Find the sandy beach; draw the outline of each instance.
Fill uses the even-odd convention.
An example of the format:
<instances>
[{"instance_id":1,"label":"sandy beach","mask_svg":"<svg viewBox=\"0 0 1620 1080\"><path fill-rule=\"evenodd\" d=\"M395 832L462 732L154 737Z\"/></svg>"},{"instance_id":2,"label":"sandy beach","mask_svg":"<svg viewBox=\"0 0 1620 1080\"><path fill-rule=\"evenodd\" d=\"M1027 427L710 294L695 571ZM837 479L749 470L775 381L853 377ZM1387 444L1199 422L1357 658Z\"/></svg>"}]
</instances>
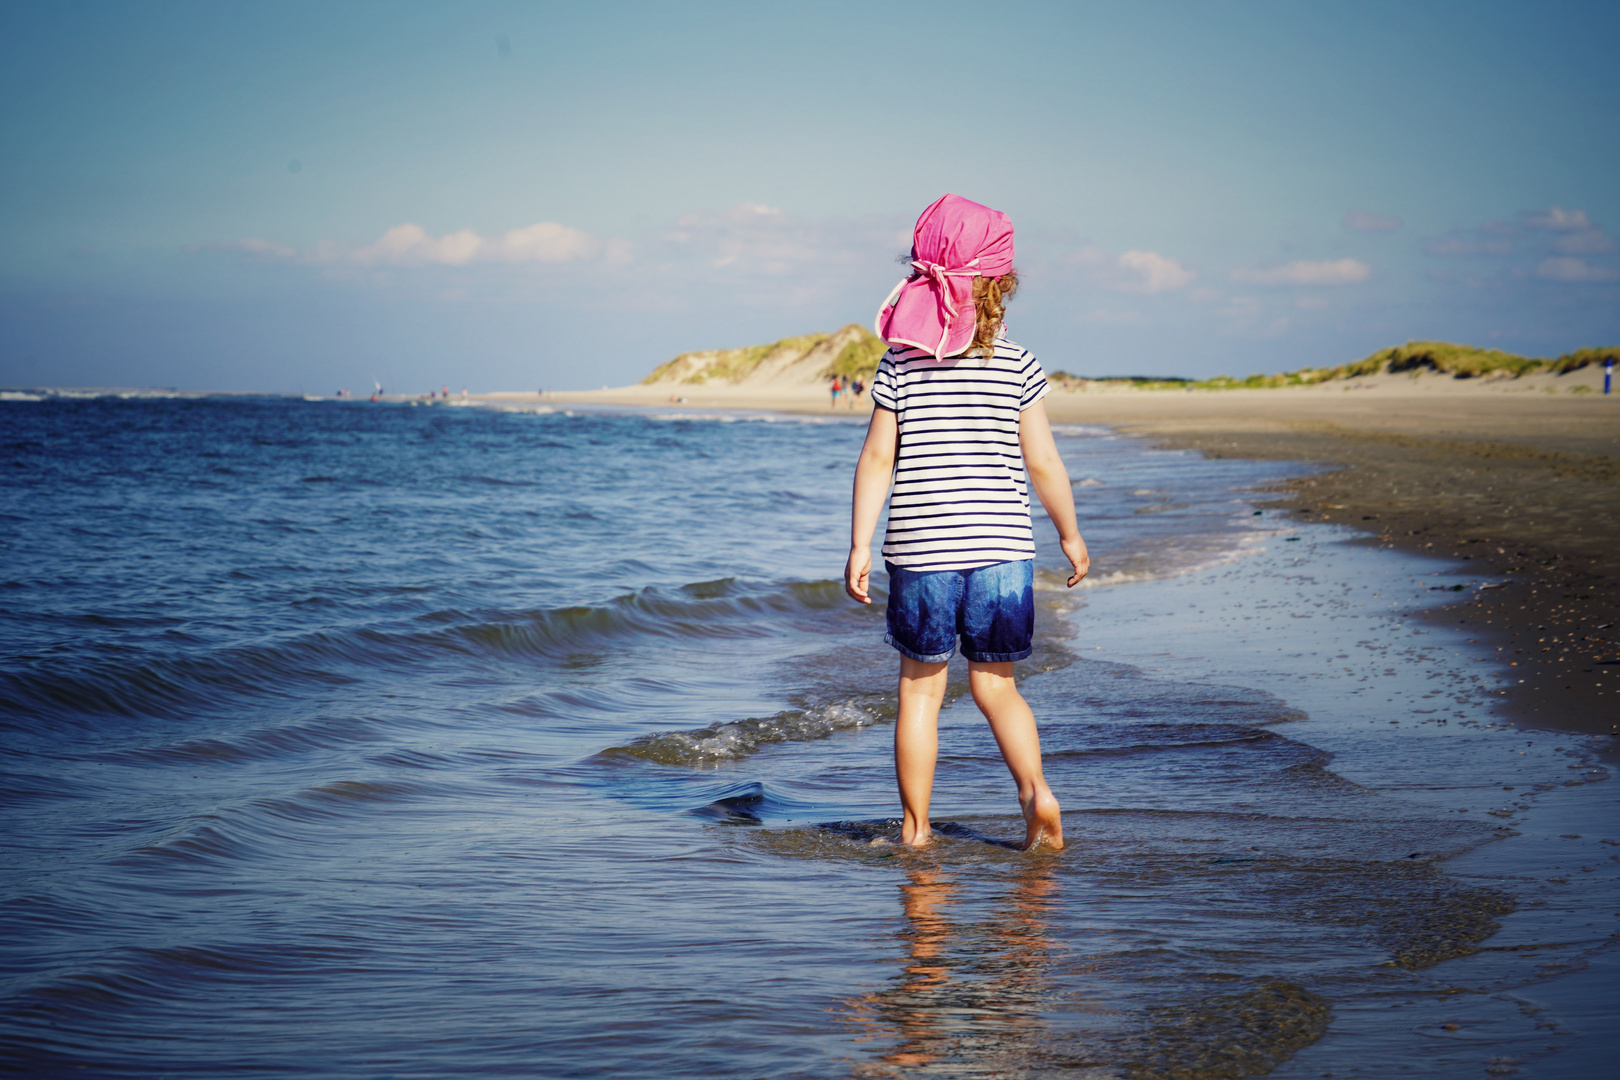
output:
<instances>
[{"instance_id":1,"label":"sandy beach","mask_svg":"<svg viewBox=\"0 0 1620 1080\"><path fill-rule=\"evenodd\" d=\"M1096 384L1057 390L1047 400L1053 422L1109 426L1172 447L1194 448L1209 456L1321 463L1325 471L1283 484L1274 503L1306 520L1343 524L1369 533L1366 542L1456 561L1459 603L1421 616L1471 628L1522 675L1503 694L1503 708L1518 721L1555 729L1607 735L1617 731L1615 700L1620 687L1620 550L1620 395L1602 396L1602 371L1592 367L1560 376L1462 380L1430 373L1341 380L1309 387L1215 391L1136 390ZM660 385L550 394L545 402L832 412L828 393L816 387L766 389ZM537 394L482 395L489 404L536 403Z\"/></svg>"}]
</instances>

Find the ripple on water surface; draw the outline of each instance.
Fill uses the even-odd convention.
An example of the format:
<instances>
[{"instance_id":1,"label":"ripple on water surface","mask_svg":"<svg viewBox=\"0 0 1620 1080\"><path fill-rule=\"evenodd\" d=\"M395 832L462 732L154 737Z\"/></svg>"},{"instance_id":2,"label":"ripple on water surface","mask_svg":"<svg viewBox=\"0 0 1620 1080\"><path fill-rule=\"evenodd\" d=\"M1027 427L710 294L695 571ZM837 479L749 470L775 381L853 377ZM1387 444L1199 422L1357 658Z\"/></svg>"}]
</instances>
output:
<instances>
[{"instance_id":1,"label":"ripple on water surface","mask_svg":"<svg viewBox=\"0 0 1620 1080\"><path fill-rule=\"evenodd\" d=\"M1039 647L1019 673L1043 726L1048 776L1065 801L1065 851L1025 853L1004 767L956 672L948 686L933 848L901 849L889 770L895 683L880 614L841 597L848 470L863 434L857 424L354 406L314 401L8 401L14 485L0 490L0 517L11 527L0 635L7 842L0 910L0 1059L19 1074L375 1076L503 1075L1239 1077L1290 1067L1352 1007L1394 987L1438 997L1449 961L1476 953L1515 902L1492 883L1448 875L1445 860L1508 831L1423 800L1446 777L1391 757L1400 795L1344 768L1296 706L1246 687L1080 658L1122 625L1096 616L1106 595L1148 595L1167 574L1234 564L1264 542L1243 489L1285 469L1160 452L1090 429L1062 434L1097 564L1087 592L1064 590L1062 567L1042 562ZM1480 1025L1492 1017L1484 992L1465 995Z\"/></svg>"}]
</instances>

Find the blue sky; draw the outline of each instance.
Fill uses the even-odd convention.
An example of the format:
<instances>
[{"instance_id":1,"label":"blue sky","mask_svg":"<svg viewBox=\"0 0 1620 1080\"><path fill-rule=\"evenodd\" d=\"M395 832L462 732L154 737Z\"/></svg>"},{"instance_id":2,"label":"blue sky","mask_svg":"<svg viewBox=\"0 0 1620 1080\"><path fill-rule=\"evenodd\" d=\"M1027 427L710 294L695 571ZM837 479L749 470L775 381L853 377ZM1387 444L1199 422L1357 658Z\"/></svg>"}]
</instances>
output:
<instances>
[{"instance_id":1,"label":"blue sky","mask_svg":"<svg viewBox=\"0 0 1620 1080\"><path fill-rule=\"evenodd\" d=\"M1435 3L1053 3L980 4L4 3L0 27L0 384L158 386L324 392L382 381L390 390L584 388L631 381L680 350L741 345L873 318L920 208L949 190L1005 210L1015 222L1024 288L1008 315L1012 332L1051 368L1083 373L1238 374L1344 362L1407 339L1445 338L1540 355L1620 341L1620 4Z\"/></svg>"}]
</instances>

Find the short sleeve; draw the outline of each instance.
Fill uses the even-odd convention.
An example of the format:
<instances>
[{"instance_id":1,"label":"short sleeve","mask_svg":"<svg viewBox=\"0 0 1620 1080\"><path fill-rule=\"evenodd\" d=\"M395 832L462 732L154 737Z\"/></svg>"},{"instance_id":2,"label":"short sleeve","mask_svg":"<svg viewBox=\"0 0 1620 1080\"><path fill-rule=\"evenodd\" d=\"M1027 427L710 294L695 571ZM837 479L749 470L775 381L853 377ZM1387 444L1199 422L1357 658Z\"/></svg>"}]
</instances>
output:
<instances>
[{"instance_id":1,"label":"short sleeve","mask_svg":"<svg viewBox=\"0 0 1620 1080\"><path fill-rule=\"evenodd\" d=\"M1048 394L1051 388L1038 361L1033 355L1026 352L1027 364L1023 372L1023 381L1019 407L1020 411L1026 410L1038 402Z\"/></svg>"},{"instance_id":2,"label":"short sleeve","mask_svg":"<svg viewBox=\"0 0 1620 1080\"><path fill-rule=\"evenodd\" d=\"M896 376L891 352L886 352L881 359L871 387L871 395L874 405L891 411L897 411L898 390Z\"/></svg>"}]
</instances>

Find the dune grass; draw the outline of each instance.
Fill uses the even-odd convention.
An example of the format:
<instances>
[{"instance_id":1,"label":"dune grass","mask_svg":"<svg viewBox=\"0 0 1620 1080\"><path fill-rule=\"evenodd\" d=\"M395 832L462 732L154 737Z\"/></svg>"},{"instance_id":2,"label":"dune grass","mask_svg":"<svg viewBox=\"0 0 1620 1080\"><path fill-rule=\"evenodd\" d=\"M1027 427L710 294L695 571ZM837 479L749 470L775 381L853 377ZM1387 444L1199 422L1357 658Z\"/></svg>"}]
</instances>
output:
<instances>
[{"instance_id":1,"label":"dune grass","mask_svg":"<svg viewBox=\"0 0 1620 1080\"><path fill-rule=\"evenodd\" d=\"M734 383L743 379L768 357L782 350L789 350L802 355L832 335L817 333L786 338L767 344L707 352L684 353L661 365L642 380L642 384L652 384L679 376L694 358L711 357L679 381L688 384L702 384L714 379Z\"/></svg>"},{"instance_id":2,"label":"dune grass","mask_svg":"<svg viewBox=\"0 0 1620 1080\"><path fill-rule=\"evenodd\" d=\"M1620 363L1620 346L1585 348L1564 354L1549 363L1549 370L1555 374L1563 374L1592 365L1601 365L1607 362Z\"/></svg>"},{"instance_id":3,"label":"dune grass","mask_svg":"<svg viewBox=\"0 0 1620 1080\"><path fill-rule=\"evenodd\" d=\"M1329 369L1305 369L1291 374L1317 381L1382 374L1434 372L1462 379L1496 375L1515 378L1534 373L1565 374L1610 359L1620 360L1620 347L1585 348L1551 359L1527 357L1496 350L1443 342L1425 341L1385 349L1359 361Z\"/></svg>"},{"instance_id":4,"label":"dune grass","mask_svg":"<svg viewBox=\"0 0 1620 1080\"><path fill-rule=\"evenodd\" d=\"M857 324L850 324L844 330L855 329L859 334L844 346L837 355L820 373L823 378L839 377L848 379L859 378L869 382L875 374L880 360L887 347L884 341Z\"/></svg>"},{"instance_id":5,"label":"dune grass","mask_svg":"<svg viewBox=\"0 0 1620 1080\"><path fill-rule=\"evenodd\" d=\"M1077 382L1127 383L1139 389L1184 389L1211 390L1265 388L1306 385L1335 380L1405 373L1415 375L1430 371L1462 379L1490 376L1516 378L1535 373L1564 374L1611 360L1620 363L1620 346L1585 348L1551 359L1527 357L1492 349L1434 341L1420 341L1384 349L1362 359L1330 368L1305 368L1278 374L1253 374L1240 378L1224 375L1198 380L1145 377L1108 377L1087 380L1060 371L1051 373L1051 379L1066 387Z\"/></svg>"},{"instance_id":6,"label":"dune grass","mask_svg":"<svg viewBox=\"0 0 1620 1080\"><path fill-rule=\"evenodd\" d=\"M1378 375L1436 373L1460 379L1491 377L1517 378L1534 373L1564 374L1612 360L1620 363L1620 346L1582 348L1553 359L1527 357L1492 349L1438 341L1417 341L1384 349L1359 360L1329 368L1305 368L1278 374L1255 373L1240 378L1224 375L1199 380L1149 376L1082 377L1059 370L1049 373L1049 380L1065 388L1087 383L1127 384L1137 389L1181 389L1212 390L1287 387ZM781 339L773 343L725 350L681 354L656 369L641 382L651 384L677 378L685 384L699 384L711 381L740 382L769 357L789 350L801 356L835 335L819 333ZM870 382L887 345L860 324L850 324L837 333L855 333L819 374L823 378L863 379Z\"/></svg>"},{"instance_id":7,"label":"dune grass","mask_svg":"<svg viewBox=\"0 0 1620 1080\"><path fill-rule=\"evenodd\" d=\"M1347 367L1372 368L1366 374L1414 372L1429 370L1459 378L1473 378L1504 371L1516 378L1546 365L1548 361L1511 354L1498 350L1441 342L1410 342L1405 345L1383 350Z\"/></svg>"}]
</instances>

